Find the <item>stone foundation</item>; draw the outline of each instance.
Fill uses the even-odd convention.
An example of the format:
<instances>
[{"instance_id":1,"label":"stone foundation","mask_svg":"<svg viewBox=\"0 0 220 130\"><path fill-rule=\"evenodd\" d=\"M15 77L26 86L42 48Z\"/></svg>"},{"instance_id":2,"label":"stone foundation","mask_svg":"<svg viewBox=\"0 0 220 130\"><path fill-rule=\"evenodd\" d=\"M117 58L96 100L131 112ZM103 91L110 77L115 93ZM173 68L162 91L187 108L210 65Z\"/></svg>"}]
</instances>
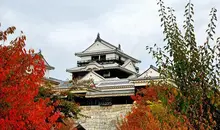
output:
<instances>
[{"instance_id":1,"label":"stone foundation","mask_svg":"<svg viewBox=\"0 0 220 130\"><path fill-rule=\"evenodd\" d=\"M87 117L79 117L81 118L77 121L87 130L116 130L116 124L118 119L120 119L120 116L124 116L125 114L131 110L132 104L128 104L124 105L120 105L104 106L81 106L82 111L80 112L84 115L89 116Z\"/></svg>"}]
</instances>

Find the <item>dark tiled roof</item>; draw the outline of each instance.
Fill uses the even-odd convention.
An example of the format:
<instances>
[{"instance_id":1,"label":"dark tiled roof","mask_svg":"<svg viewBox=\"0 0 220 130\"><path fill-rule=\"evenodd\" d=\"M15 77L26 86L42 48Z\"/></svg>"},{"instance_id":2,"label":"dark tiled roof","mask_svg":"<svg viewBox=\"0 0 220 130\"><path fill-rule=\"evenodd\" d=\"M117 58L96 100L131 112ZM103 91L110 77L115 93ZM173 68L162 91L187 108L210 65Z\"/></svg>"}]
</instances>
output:
<instances>
[{"instance_id":1,"label":"dark tiled roof","mask_svg":"<svg viewBox=\"0 0 220 130\"><path fill-rule=\"evenodd\" d=\"M133 86L134 85L130 83L129 80L125 79L117 79L113 80L105 80L100 82L97 86L98 87L102 87L117 86L131 86L129 85Z\"/></svg>"},{"instance_id":2,"label":"dark tiled roof","mask_svg":"<svg viewBox=\"0 0 220 130\"><path fill-rule=\"evenodd\" d=\"M58 84L60 84L64 82L64 81L54 78L50 77L49 78L45 77L44 78L45 80Z\"/></svg>"},{"instance_id":3,"label":"dark tiled roof","mask_svg":"<svg viewBox=\"0 0 220 130\"><path fill-rule=\"evenodd\" d=\"M102 92L104 91L100 92L87 92L86 95L87 98L98 97L110 97L115 96L113 97L118 96L127 96L134 95L135 91L136 90L132 89L130 90L116 91L106 91Z\"/></svg>"},{"instance_id":4,"label":"dark tiled roof","mask_svg":"<svg viewBox=\"0 0 220 130\"><path fill-rule=\"evenodd\" d=\"M133 81L142 80L151 80L162 79L164 79L158 76L153 76L155 77L149 77L139 78L133 79Z\"/></svg>"}]
</instances>

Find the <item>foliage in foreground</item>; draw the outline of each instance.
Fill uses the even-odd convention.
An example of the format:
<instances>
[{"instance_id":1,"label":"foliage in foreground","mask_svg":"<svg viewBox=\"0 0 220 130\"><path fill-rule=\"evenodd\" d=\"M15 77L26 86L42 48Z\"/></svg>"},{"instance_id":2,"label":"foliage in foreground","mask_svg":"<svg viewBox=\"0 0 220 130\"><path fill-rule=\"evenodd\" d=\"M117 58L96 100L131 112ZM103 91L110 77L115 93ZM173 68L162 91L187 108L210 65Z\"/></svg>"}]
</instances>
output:
<instances>
[{"instance_id":1,"label":"foliage in foreground","mask_svg":"<svg viewBox=\"0 0 220 130\"><path fill-rule=\"evenodd\" d=\"M80 113L81 110L79 106L80 106L80 104L75 102L74 97L80 97L80 95L74 94L71 91L76 89L80 87L78 86L88 86L88 83L90 82L80 82L77 80L75 81L69 81L64 83L70 87L70 89L60 91L55 88L54 87L50 82L44 82L44 84L39 88L39 92L36 98L36 99L43 98L51 98L49 99L53 102L57 102L57 105L55 106L55 110L59 110L61 114L61 116L58 120L60 123L61 121L63 125L60 128L60 130L66 130L73 129L75 130L77 125L75 122L79 117L80 116L86 116Z\"/></svg>"},{"instance_id":2,"label":"foliage in foreground","mask_svg":"<svg viewBox=\"0 0 220 130\"><path fill-rule=\"evenodd\" d=\"M160 73L161 77L172 80L176 84L178 88L185 98L181 100L178 100L177 105L182 106L176 110L180 112L187 115L188 118L193 125L195 129L199 129L203 128L208 129L220 129L215 125L220 123L220 115L219 108L220 102L219 98L220 82L220 38L214 39L217 17L216 12L218 11L214 8L212 8L210 14L210 22L206 31L208 36L204 40L204 43L197 44L193 23L194 5L189 2L185 7L185 12L184 17L186 18L184 22L183 29L183 33L177 23L176 18L174 14L174 9L170 8L171 7L166 8L162 0L158 0L159 10L159 15L161 19L161 25L164 31L163 32L165 36L164 41L166 44L163 48L159 47L154 48L148 47L150 53L152 53L154 58L156 59L156 63L159 68Z\"/></svg>"},{"instance_id":3,"label":"foliage in foreground","mask_svg":"<svg viewBox=\"0 0 220 130\"><path fill-rule=\"evenodd\" d=\"M132 110L119 126L120 129L202 129L200 130L207 129L211 130L214 129L220 129L220 74L220 38L214 39L217 17L216 14L217 10L213 7L210 13L210 23L208 24L207 37L204 44L198 44L196 40L193 22L194 22L193 18L194 12L193 4L189 2L185 7L185 15L186 19L183 26L184 32L182 32L177 24L173 9L169 7L166 8L162 0L158 0L159 10L159 15L161 18L161 25L163 28L163 32L165 36L164 41L167 44L161 48L156 45L153 47L146 47L156 60L156 63L159 68L161 78L173 83L177 88L170 88L165 85L159 86L152 86L143 90L143 97L137 96L135 99L138 103L137 107L132 109ZM184 123L180 121L184 119ZM173 92L173 94L169 94Z\"/></svg>"},{"instance_id":4,"label":"foliage in foreground","mask_svg":"<svg viewBox=\"0 0 220 130\"><path fill-rule=\"evenodd\" d=\"M59 94L55 94L58 92L53 90L55 89L54 88L50 86L50 83L46 83L48 84L45 84L39 88L39 92L36 98L38 99L41 98L48 98L53 102L57 102L57 106L56 104L55 109L60 111L63 115L62 119L63 118L67 118L70 117L76 119L78 114L79 114L80 110L79 108L79 104L75 102L72 98L70 99L68 98L74 95L72 94L71 94L69 90L64 90L66 91L59 92Z\"/></svg>"},{"instance_id":5,"label":"foliage in foreground","mask_svg":"<svg viewBox=\"0 0 220 130\"><path fill-rule=\"evenodd\" d=\"M3 44L0 44L0 129L11 130L31 130L47 130L53 127L58 127L61 125L56 122L60 115L60 111L55 111L53 103L48 98L44 99L39 99L35 102L35 97L37 96L40 85L44 74L45 68L44 63L42 59L39 55L33 55L33 50L26 51L25 46L25 42L26 38L23 34L15 39L11 41L9 45L4 45L7 41L8 34L14 34L15 27L10 27L5 31L0 31L0 41L3 41Z\"/></svg>"},{"instance_id":6,"label":"foliage in foreground","mask_svg":"<svg viewBox=\"0 0 220 130\"><path fill-rule=\"evenodd\" d=\"M175 104L177 95L178 96L183 96L179 93L177 89L173 87L169 87L166 85L153 85L149 87L147 87L138 92L137 95L132 97L133 98L135 102L134 107L133 107L131 112L127 114L125 118L119 123L119 125L118 129L123 130L159 130L163 129L168 130L175 130L179 129L184 130L193 129L193 128L188 119L186 116L175 110L176 105Z\"/></svg>"}]
</instances>

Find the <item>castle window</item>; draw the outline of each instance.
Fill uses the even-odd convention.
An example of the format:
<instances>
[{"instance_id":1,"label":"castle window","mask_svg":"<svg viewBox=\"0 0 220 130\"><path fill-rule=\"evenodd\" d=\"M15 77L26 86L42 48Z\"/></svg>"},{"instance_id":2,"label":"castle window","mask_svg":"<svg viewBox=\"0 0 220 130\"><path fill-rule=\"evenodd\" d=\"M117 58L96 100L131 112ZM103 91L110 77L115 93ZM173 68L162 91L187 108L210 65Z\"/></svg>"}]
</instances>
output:
<instances>
[{"instance_id":1,"label":"castle window","mask_svg":"<svg viewBox=\"0 0 220 130\"><path fill-rule=\"evenodd\" d=\"M106 55L100 55L100 60L103 60L101 61L106 60Z\"/></svg>"},{"instance_id":2,"label":"castle window","mask_svg":"<svg viewBox=\"0 0 220 130\"><path fill-rule=\"evenodd\" d=\"M99 60L99 56L92 56L92 61L96 61Z\"/></svg>"},{"instance_id":3,"label":"castle window","mask_svg":"<svg viewBox=\"0 0 220 130\"><path fill-rule=\"evenodd\" d=\"M112 104L112 98L100 98L99 101L99 105L102 106L111 106Z\"/></svg>"},{"instance_id":4,"label":"castle window","mask_svg":"<svg viewBox=\"0 0 220 130\"><path fill-rule=\"evenodd\" d=\"M111 72L107 71L103 73L103 77L104 77L107 78L105 77L110 77L110 73Z\"/></svg>"}]
</instances>

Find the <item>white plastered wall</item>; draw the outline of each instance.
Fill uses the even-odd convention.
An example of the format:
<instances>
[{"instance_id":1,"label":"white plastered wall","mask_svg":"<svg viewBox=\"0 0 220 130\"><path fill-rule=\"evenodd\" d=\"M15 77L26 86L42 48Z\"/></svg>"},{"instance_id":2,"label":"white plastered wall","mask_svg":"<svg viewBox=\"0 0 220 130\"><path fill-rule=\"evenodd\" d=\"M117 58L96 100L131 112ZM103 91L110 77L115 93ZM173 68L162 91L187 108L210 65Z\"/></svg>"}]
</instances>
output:
<instances>
[{"instance_id":1,"label":"white plastered wall","mask_svg":"<svg viewBox=\"0 0 220 130\"><path fill-rule=\"evenodd\" d=\"M80 60L84 61L85 60L91 60L91 56L83 56L83 58L82 56Z\"/></svg>"},{"instance_id":2,"label":"white plastered wall","mask_svg":"<svg viewBox=\"0 0 220 130\"><path fill-rule=\"evenodd\" d=\"M95 83L102 81L103 79L98 76L95 74L93 73L95 72L91 72L89 73L82 78L81 80L88 80L92 79L94 82Z\"/></svg>"},{"instance_id":3,"label":"white plastered wall","mask_svg":"<svg viewBox=\"0 0 220 130\"><path fill-rule=\"evenodd\" d=\"M151 69L147 69L149 70L147 71L140 76L139 78L153 77L156 77L160 75L159 72L155 71L154 69L150 68Z\"/></svg>"},{"instance_id":4,"label":"white plastered wall","mask_svg":"<svg viewBox=\"0 0 220 130\"><path fill-rule=\"evenodd\" d=\"M134 72L137 72L132 62L131 61L125 66L123 67Z\"/></svg>"},{"instance_id":5,"label":"white plastered wall","mask_svg":"<svg viewBox=\"0 0 220 130\"><path fill-rule=\"evenodd\" d=\"M113 50L111 48L98 41L96 41L93 45L88 48L85 52L96 52L102 50L102 51Z\"/></svg>"},{"instance_id":6,"label":"white plastered wall","mask_svg":"<svg viewBox=\"0 0 220 130\"><path fill-rule=\"evenodd\" d=\"M116 58L116 54L115 54L111 53L113 54L106 54L106 59Z\"/></svg>"}]
</instances>

